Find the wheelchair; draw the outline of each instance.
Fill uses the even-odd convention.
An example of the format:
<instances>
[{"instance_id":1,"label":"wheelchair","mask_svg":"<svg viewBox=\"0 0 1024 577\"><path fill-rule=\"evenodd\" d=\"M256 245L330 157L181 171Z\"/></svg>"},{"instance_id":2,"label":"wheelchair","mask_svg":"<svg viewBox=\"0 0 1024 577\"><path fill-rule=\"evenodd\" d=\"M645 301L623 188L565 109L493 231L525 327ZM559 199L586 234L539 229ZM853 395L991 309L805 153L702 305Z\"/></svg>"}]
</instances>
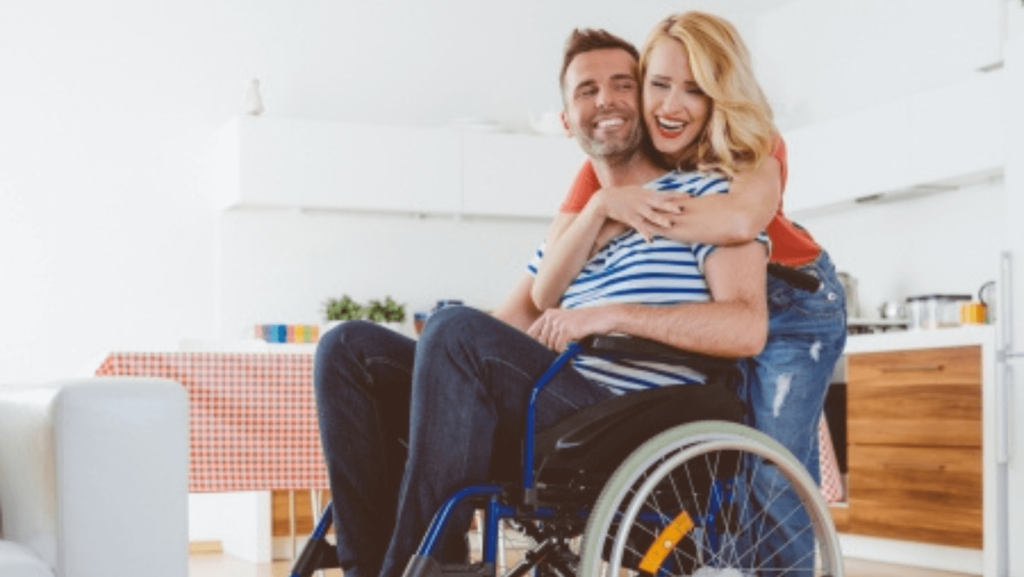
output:
<instances>
[{"instance_id":1,"label":"wheelchair","mask_svg":"<svg viewBox=\"0 0 1024 577\"><path fill-rule=\"evenodd\" d=\"M534 544L516 565L501 574L506 577L527 575L597 577L626 575L732 577L796 575L842 577L843 567L838 538L821 492L799 462L780 443L742 424L744 408L730 388L739 371L734 361L681 351L658 343L629 337L593 336L568 346L534 385L528 407L520 467L497 471L495 483L467 487L455 493L437 512L417 552L406 568L404 577L495 577L503 524L520 532ZM535 431L536 405L540 392L555 375L581 353L609 358L656 361L693 367L708 375L706 384L664 387L622 395L592 406L539 433ZM434 556L452 509L469 505L483 511L481 559L471 564L441 565ZM308 577L318 570L339 567L335 546L326 539L334 514L328 504L292 569L291 577ZM793 505L782 520L798 514L805 546L796 548L793 537L779 533L780 521L765 515L765 503L755 503L747 481L760 466L773 469L770 499L785 498Z\"/></svg>"}]
</instances>

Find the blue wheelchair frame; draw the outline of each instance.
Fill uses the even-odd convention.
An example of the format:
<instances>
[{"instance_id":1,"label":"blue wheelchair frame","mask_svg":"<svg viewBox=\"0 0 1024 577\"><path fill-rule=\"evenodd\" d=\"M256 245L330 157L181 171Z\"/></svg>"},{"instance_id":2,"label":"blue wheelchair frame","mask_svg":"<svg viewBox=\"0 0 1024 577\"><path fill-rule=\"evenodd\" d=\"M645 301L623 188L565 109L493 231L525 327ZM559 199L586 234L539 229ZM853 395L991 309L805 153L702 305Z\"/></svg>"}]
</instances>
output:
<instances>
[{"instance_id":1,"label":"blue wheelchair frame","mask_svg":"<svg viewBox=\"0 0 1024 577\"><path fill-rule=\"evenodd\" d=\"M484 539L482 554L482 562L496 567L500 520L512 518L535 520L554 518L556 508L537 506L535 459L536 413L540 393L562 368L584 350L578 343L572 342L555 360L533 387L527 410L523 457L522 485L523 503L529 510L524 514L523 509L501 504L498 499L506 490L501 485L489 484L469 486L457 492L448 499L435 516L417 552L418 556L431 556L437 551L444 528L452 511L461 503L471 498L490 497L485 512ZM701 518L695 519L697 526L714 527L723 503L731 499L731 487L720 480L715 480L712 487L713 494L709 511ZM642 521L658 524L666 524L672 520L652 512L641 512L639 517ZM718 551L718 538L712 530L709 535L711 549ZM588 511L579 511L581 518L586 518Z\"/></svg>"},{"instance_id":2,"label":"blue wheelchair frame","mask_svg":"<svg viewBox=\"0 0 1024 577\"><path fill-rule=\"evenodd\" d=\"M451 514L460 504L470 501L481 503L484 514L482 557L483 568L476 575L496 574L501 520L538 521L554 518L561 513L555 507L538 505L536 462L536 414L540 394L556 375L577 356L588 349L590 345L571 342L533 385L527 409L524 437L520 504L508 505L509 487L498 484L482 484L465 487L451 496L436 513L416 553L405 572L406 576L431 575L430 570L416 566L429 563L434 559ZM306 577L318 569L338 566L335 553L324 537L332 524L333 506L329 503L320 518L305 548L294 564L290 577ZM707 511L702 515L692 515L696 527L714 528L723 505L731 500L731 484L715 479L710 489L713 494ZM696 359L720 368L735 366L731 361L676 350L645 341L644 346L661 348L655 353L646 352L640 356L662 357L677 362ZM546 551L538 551L505 576L514 577L526 574L544 559ZM673 520L655 512L642 511L638 517L642 522L664 526ZM717 552L720 538L715 531L705 531L710 551ZM591 511L581 508L576 513L580 522L585 522ZM641 339L620 338L637 343ZM612 353L627 356L633 356L628 353ZM594 342L590 337L585 343Z\"/></svg>"},{"instance_id":3,"label":"blue wheelchair frame","mask_svg":"<svg viewBox=\"0 0 1024 577\"><path fill-rule=\"evenodd\" d=\"M499 526L501 520L517 516L517 508L499 503L498 497L506 491L501 485L486 484L466 487L450 497L435 516L417 552L418 556L431 556L435 551L451 512L457 505L470 498L488 496L489 500L486 508L482 562L496 567ZM562 352L533 386L527 409L523 456L522 479L523 503L530 509L529 518L538 519L555 517L555 509L548 507L537 507L536 480L534 464L537 403L541 392L564 367L584 349L577 343L573 342Z\"/></svg>"},{"instance_id":4,"label":"blue wheelchair frame","mask_svg":"<svg viewBox=\"0 0 1024 577\"><path fill-rule=\"evenodd\" d=\"M563 369L571 360L593 344L598 337L590 337L581 343L570 343L534 385L527 410L522 471L521 502L514 506L502 501L501 497L508 496L509 488L498 484L486 484L467 487L452 495L435 515L419 548L405 572L406 577L415 577L421 573L415 565L432 559L452 511L463 502L474 500L486 500L482 562L493 576L496 566L500 522L505 519L526 520L542 520L555 518L558 513L554 507L538 506L535 463L537 403L541 392L559 371ZM338 567L336 549L324 538L332 522L333 507L329 504L325 509L304 549L294 564L290 577L308 577L313 571L323 568ZM720 536L717 531L719 514L726 505L733 501L732 481L713 479L709 488L711 500L705 514L692 516L695 526L703 529L710 551L717 552L720 546ZM720 369L734 364L730 361L683 351L648 341L625 338L653 348L645 349L640 356L660 358L683 364L695 359L701 364ZM814 292L820 289L821 281L811 274L775 263L768 263L768 273L801 290ZM526 573L543 559L543 550L533 556L504 577L516 577ZM639 516L641 522L664 525L668 522L663 516L642 510ZM578 510L579 519L586 520L589 510ZM484 575L479 571L465 575ZM529 530L527 523L523 528Z\"/></svg>"}]
</instances>

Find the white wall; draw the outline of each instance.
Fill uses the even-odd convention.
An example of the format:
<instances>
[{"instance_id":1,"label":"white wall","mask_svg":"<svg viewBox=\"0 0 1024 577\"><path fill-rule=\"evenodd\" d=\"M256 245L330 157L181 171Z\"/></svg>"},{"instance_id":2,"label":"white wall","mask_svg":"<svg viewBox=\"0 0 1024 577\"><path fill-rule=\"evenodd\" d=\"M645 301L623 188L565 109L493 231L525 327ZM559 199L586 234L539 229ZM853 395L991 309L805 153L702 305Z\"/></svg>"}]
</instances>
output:
<instances>
[{"instance_id":1,"label":"white wall","mask_svg":"<svg viewBox=\"0 0 1024 577\"><path fill-rule=\"evenodd\" d=\"M495 219L459 219L437 216L422 218L403 215L242 211L225 213L221 218L222 258L221 262L223 335L228 338L250 337L253 323L298 322L319 322L324 299L348 294L360 302L389 295L408 306L408 311L429 310L437 299L463 299L467 304L488 310L498 305L518 279L526 272L526 264L546 233L546 221Z\"/></svg>"},{"instance_id":2,"label":"white wall","mask_svg":"<svg viewBox=\"0 0 1024 577\"><path fill-rule=\"evenodd\" d=\"M929 294L969 294L975 299L982 283L996 279L998 272L997 256L1005 237L1005 226L1002 211L1005 201L1005 187L1000 180L954 191L909 199L875 202L839 212L796 219L812 232L820 243L828 249L839 270L850 273L858 282L859 301L862 317L879 318L878 306L887 301L902 301L909 296Z\"/></svg>"},{"instance_id":3,"label":"white wall","mask_svg":"<svg viewBox=\"0 0 1024 577\"><path fill-rule=\"evenodd\" d=\"M182 336L218 336L216 214L198 181L201 156L208 136L240 111L243 89L250 77L260 76L268 115L436 127L459 117L488 117L512 128L523 128L528 114L558 106L557 73L562 44L573 26L604 26L638 43L657 18L690 5L717 9L750 29L754 9L778 5L785 0L732 2L660 0L625 6L617 0L483 2L475 0L287 1L216 0L66 3L5 2L0 7L0 270L0 381L47 379L74 373L109 349L174 349ZM311 303L337 292L376 292L370 285L321 285L322 295L303 297ZM504 276L505 263L470 273L455 286L474 286L474 276ZM535 240L536 224L505 236ZM278 293L268 296L268 310L275 310ZM309 315L308 302L292 315Z\"/></svg>"},{"instance_id":4,"label":"white wall","mask_svg":"<svg viewBox=\"0 0 1024 577\"><path fill-rule=\"evenodd\" d=\"M1005 29L1006 7L1012 5L1015 11L1019 2L1008 0L792 0L764 14L758 21L751 45L762 83L775 109L781 128L794 128L860 110L920 91L952 83L979 69L1000 63Z\"/></svg>"},{"instance_id":5,"label":"white wall","mask_svg":"<svg viewBox=\"0 0 1024 577\"><path fill-rule=\"evenodd\" d=\"M1019 30L1023 12L1017 0L866 0L852 3L838 0L794 0L765 13L758 21L752 47L762 83L776 108L777 119L783 131L861 111L912 94L956 82L977 71L1001 63L1004 36ZM1005 184L999 180L937 195L891 199L812 216L794 215L830 252L840 269L858 278L861 316L878 318L881 303L922 294L976 294L980 285L997 277L997 254L1005 238L1002 211L1005 204ZM952 118L971 114L971 102L964 102L961 108L946 111ZM949 142L950 147L970 147L970 142ZM870 140L858 145L872 147Z\"/></svg>"},{"instance_id":6,"label":"white wall","mask_svg":"<svg viewBox=\"0 0 1024 577\"><path fill-rule=\"evenodd\" d=\"M417 308L442 294L463 296L493 307L500 284L520 273L522 246L532 247L544 225L532 222L487 223L500 233L481 232L483 223L410 222L398 217L357 215L330 217L374 228L381 239L409 240L406 232L424 227L434 253L450 248L482 268L455 272L450 285L415 283L395 272L380 273L355 256L336 271L304 255L295 261L321 273L286 291L279 282L250 285L222 306L217 287L222 273L225 292L258 275L251 264L268 241L252 228L266 215L228 217L223 225L238 234L223 241L238 262L217 260L219 217L199 182L200 160L208 136L239 111L246 80L260 76L268 115L439 127L458 117L489 117L512 129L523 129L528 114L558 106L556 77L562 43L573 26L604 26L640 43L651 24L667 13L693 7L714 11L734 20L752 45L763 80L789 121L814 121L890 94L871 79L896 80L924 65L927 74L899 84L902 91L937 83L936 70L951 62L953 71L987 60L991 45L983 39L952 51L930 31L928 17L944 15L940 38L966 38L942 28L969 1L983 9L962 22L989 30L994 0L910 0L852 3L835 0L651 1L626 6L617 0L482 2L477 0L277 1L5 3L0 8L0 128L0 318L0 381L51 378L73 373L109 349L174 349L182 337L219 336L221 320L230 338L251 320L299 321L307 319L327 296L347 291L362 299L389 293ZM476 246L483 237L509 240L501 259L487 259ZM350 234L315 224L323 246L352 241ZM866 53L853 37L863 29L872 29L880 48ZM816 233L837 253L845 242L811 221ZM829 230L855 229L856 214L829 220ZM278 279L300 276L298 264L275 258L288 273ZM292 246L298 254L318 244L301 237ZM295 231L307 227L284 215L278 224ZM877 215L878 225L890 229L899 219ZM886 60L885 45L910 58ZM282 241L266 254L286 254L289 241ZM870 13L890 17L884 27ZM852 269L864 281L874 273ZM498 279L486 287L478 278Z\"/></svg>"}]
</instances>

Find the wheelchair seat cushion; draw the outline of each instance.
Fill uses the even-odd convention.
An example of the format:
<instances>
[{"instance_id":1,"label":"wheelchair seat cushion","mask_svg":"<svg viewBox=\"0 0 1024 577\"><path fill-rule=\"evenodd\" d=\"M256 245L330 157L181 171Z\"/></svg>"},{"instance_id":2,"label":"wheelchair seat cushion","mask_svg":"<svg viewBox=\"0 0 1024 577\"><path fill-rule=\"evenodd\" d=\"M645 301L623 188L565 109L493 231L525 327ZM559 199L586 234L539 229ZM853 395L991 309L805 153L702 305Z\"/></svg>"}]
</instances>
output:
<instances>
[{"instance_id":1,"label":"wheelchair seat cushion","mask_svg":"<svg viewBox=\"0 0 1024 577\"><path fill-rule=\"evenodd\" d=\"M683 385L664 387L618 396L582 410L552 427L538 433L536 443L539 478L542 482L552 481L559 482L585 475L608 476L631 453L647 440L672 427L699 420L718 420L739 423L743 420L743 405L722 379L715 379L703 385Z\"/></svg>"}]
</instances>

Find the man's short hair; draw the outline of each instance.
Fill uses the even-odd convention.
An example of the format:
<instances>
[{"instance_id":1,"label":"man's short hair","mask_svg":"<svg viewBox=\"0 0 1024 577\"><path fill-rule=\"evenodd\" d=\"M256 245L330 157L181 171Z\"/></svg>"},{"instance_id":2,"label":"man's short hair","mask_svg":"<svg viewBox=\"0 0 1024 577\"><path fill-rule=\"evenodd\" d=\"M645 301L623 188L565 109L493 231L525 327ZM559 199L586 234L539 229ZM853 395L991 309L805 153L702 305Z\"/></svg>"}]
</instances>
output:
<instances>
[{"instance_id":1,"label":"man's short hair","mask_svg":"<svg viewBox=\"0 0 1024 577\"><path fill-rule=\"evenodd\" d=\"M567 70L574 58L580 54L598 49L622 49L631 55L635 61L639 62L639 52L633 44L621 38L602 29L576 28L567 41L564 53L563 63L559 77L560 87L564 93L564 83Z\"/></svg>"}]
</instances>

